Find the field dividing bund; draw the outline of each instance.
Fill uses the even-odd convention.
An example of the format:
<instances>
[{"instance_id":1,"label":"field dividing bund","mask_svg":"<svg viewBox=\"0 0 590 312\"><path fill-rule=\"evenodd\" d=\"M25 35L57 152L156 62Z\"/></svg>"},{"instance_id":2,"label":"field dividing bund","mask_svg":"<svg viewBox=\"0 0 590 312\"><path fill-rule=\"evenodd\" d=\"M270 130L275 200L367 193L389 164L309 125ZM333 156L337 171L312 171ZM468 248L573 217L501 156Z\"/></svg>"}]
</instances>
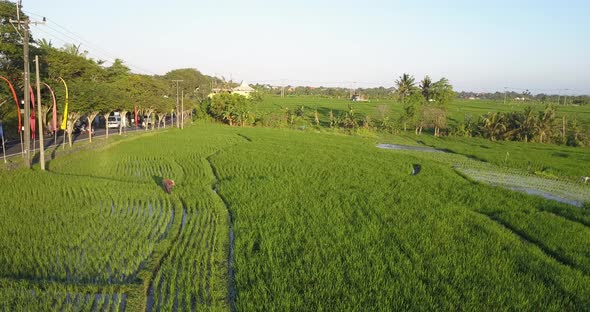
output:
<instances>
[{"instance_id":1,"label":"field dividing bund","mask_svg":"<svg viewBox=\"0 0 590 312\"><path fill-rule=\"evenodd\" d=\"M231 311L235 311L235 294L236 296L235 288L234 265L233 266L234 256L234 240L233 221L231 212L228 204L222 196L218 193L218 189L220 182L218 174L216 169L211 160L211 158L221 151L221 149L215 153L211 155L206 158L210 166L211 171L215 178L215 180L212 184L212 191L217 195L224 205L228 212L229 232L229 244L228 267L228 277L229 299L230 307Z\"/></svg>"},{"instance_id":2,"label":"field dividing bund","mask_svg":"<svg viewBox=\"0 0 590 312\"><path fill-rule=\"evenodd\" d=\"M0 171L0 298L0 310L59 311L219 311L318 310L343 311L390 310L517 310L584 311L590 307L590 211L587 202L578 207L475 181L469 170L494 173L500 179L523 172L449 153L429 153L422 150L385 150L374 148L376 139L281 129L239 128L199 123L183 130L171 129L104 148L99 151L86 151L51 160L48 173L28 170ZM171 195L164 193L160 183L165 177L177 183ZM421 165L420 173L412 175L415 164Z\"/></svg>"}]
</instances>

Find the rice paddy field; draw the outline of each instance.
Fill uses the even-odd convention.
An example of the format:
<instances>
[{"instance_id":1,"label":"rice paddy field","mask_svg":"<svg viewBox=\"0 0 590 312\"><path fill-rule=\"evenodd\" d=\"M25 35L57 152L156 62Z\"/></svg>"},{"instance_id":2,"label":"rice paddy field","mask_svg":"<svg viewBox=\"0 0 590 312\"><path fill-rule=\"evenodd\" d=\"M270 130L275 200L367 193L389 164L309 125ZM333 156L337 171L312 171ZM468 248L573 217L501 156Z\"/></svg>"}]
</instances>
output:
<instances>
[{"instance_id":1,"label":"rice paddy field","mask_svg":"<svg viewBox=\"0 0 590 312\"><path fill-rule=\"evenodd\" d=\"M253 110L260 116L279 112L283 112L287 109L294 110L303 107L306 119L311 123L314 119L314 111L318 110L318 117L323 125L329 124L329 114L330 110L336 116L347 113L351 104L356 114L363 116L369 115L374 118L382 118L378 106L388 106L387 116L397 121L403 110L403 105L397 101L389 99L377 99L366 102L352 102L347 98L331 98L308 96L289 96L285 97L267 96ZM525 107L531 105L537 111L544 110L544 105L537 102L527 102L508 100L505 105L503 101L479 99L475 100L455 99L448 107L449 125L456 125L468 118L476 119L489 112L500 112L523 111ZM587 107L570 105L564 106L557 106L557 116L565 116L569 120L577 119L581 123L590 124L590 111Z\"/></svg>"},{"instance_id":2,"label":"rice paddy field","mask_svg":"<svg viewBox=\"0 0 590 312\"><path fill-rule=\"evenodd\" d=\"M434 139L420 142L414 137L365 137L285 129L241 128L202 123L182 130L171 129L148 135L130 137L100 149L82 151L49 161L47 170L0 170L0 311L249 311L502 310L590 311L590 187L573 180L585 171L590 151L538 144L539 167L555 153L562 154L550 169L529 170L521 145L498 146L484 142ZM552 180L550 189L579 190L579 207L510 189L496 181L513 180L515 176L543 185ZM376 148L379 143L435 146L453 153L431 153L413 150L392 150ZM177 182L172 194L165 194L160 185L164 177ZM415 164L422 166L419 174L411 175Z\"/></svg>"}]
</instances>

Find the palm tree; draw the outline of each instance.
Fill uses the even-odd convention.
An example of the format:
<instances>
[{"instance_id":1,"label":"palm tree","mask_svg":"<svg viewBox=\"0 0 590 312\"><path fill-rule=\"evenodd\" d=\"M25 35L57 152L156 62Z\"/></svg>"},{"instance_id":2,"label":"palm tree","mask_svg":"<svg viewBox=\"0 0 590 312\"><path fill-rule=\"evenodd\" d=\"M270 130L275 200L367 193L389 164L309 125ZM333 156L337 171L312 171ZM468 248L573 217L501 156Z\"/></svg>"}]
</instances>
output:
<instances>
[{"instance_id":1,"label":"palm tree","mask_svg":"<svg viewBox=\"0 0 590 312\"><path fill-rule=\"evenodd\" d=\"M539 140L542 144L545 140L545 138L550 137L552 133L553 122L555 118L555 107L552 105L548 105L544 111L540 113L539 117L535 126L535 130L539 135Z\"/></svg>"},{"instance_id":2,"label":"palm tree","mask_svg":"<svg viewBox=\"0 0 590 312\"><path fill-rule=\"evenodd\" d=\"M521 128L520 130L521 136L525 136L524 137L525 142L529 142L528 141L534 134L535 125L537 121L536 117L533 111L532 107L529 106L525 108L523 115L523 119L521 124Z\"/></svg>"},{"instance_id":3,"label":"palm tree","mask_svg":"<svg viewBox=\"0 0 590 312\"><path fill-rule=\"evenodd\" d=\"M412 91L415 87L415 79L412 75L405 73L403 75L399 77L399 79L395 81L396 87L396 93L401 97L402 101L402 103L404 102L404 98L410 95Z\"/></svg>"},{"instance_id":4,"label":"palm tree","mask_svg":"<svg viewBox=\"0 0 590 312\"><path fill-rule=\"evenodd\" d=\"M48 40L44 38L41 39L36 41L39 46L39 48L44 49L52 48L53 46L51 40Z\"/></svg>"},{"instance_id":5,"label":"palm tree","mask_svg":"<svg viewBox=\"0 0 590 312\"><path fill-rule=\"evenodd\" d=\"M421 89L422 94L427 102L430 100L431 93L432 81L431 79L427 74L421 82L420 82L419 86Z\"/></svg>"},{"instance_id":6,"label":"palm tree","mask_svg":"<svg viewBox=\"0 0 590 312\"><path fill-rule=\"evenodd\" d=\"M482 117L482 124L481 129L484 134L489 137L492 141L496 141L496 139L505 133L507 128L505 114L503 113L497 112L495 113L489 113L483 116Z\"/></svg>"},{"instance_id":7,"label":"palm tree","mask_svg":"<svg viewBox=\"0 0 590 312\"><path fill-rule=\"evenodd\" d=\"M73 44L65 44L62 49L62 51L68 54L75 56L82 56L83 54L84 53L80 53L80 48L81 44L77 45Z\"/></svg>"}]
</instances>

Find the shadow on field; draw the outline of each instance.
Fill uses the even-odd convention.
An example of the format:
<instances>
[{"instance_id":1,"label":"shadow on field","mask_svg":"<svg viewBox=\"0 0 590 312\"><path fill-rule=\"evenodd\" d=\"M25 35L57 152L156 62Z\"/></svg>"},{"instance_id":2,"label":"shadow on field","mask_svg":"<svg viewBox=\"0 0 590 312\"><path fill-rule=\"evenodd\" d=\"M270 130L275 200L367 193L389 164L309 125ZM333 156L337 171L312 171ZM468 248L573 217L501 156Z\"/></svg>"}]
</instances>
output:
<instances>
[{"instance_id":1,"label":"shadow on field","mask_svg":"<svg viewBox=\"0 0 590 312\"><path fill-rule=\"evenodd\" d=\"M333 109L325 107L318 107L317 110L320 117L320 125L323 127L329 127L330 125L329 117L329 113L331 110L333 114L335 119L338 120L340 116L345 116L346 112L345 110L339 109Z\"/></svg>"},{"instance_id":2,"label":"shadow on field","mask_svg":"<svg viewBox=\"0 0 590 312\"><path fill-rule=\"evenodd\" d=\"M154 175L153 174L152 178L154 182L155 182L158 187L161 187L162 185L163 177Z\"/></svg>"}]
</instances>

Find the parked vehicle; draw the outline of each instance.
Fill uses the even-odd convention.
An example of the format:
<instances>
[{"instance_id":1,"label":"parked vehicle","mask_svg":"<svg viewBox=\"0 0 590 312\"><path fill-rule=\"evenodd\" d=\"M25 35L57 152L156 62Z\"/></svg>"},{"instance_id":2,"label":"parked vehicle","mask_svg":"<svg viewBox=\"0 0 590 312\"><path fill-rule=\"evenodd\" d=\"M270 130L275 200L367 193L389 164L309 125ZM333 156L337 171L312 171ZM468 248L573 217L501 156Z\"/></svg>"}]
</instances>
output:
<instances>
[{"instance_id":1,"label":"parked vehicle","mask_svg":"<svg viewBox=\"0 0 590 312\"><path fill-rule=\"evenodd\" d=\"M121 119L119 115L108 116L107 127L110 128L119 128L121 125Z\"/></svg>"}]
</instances>

